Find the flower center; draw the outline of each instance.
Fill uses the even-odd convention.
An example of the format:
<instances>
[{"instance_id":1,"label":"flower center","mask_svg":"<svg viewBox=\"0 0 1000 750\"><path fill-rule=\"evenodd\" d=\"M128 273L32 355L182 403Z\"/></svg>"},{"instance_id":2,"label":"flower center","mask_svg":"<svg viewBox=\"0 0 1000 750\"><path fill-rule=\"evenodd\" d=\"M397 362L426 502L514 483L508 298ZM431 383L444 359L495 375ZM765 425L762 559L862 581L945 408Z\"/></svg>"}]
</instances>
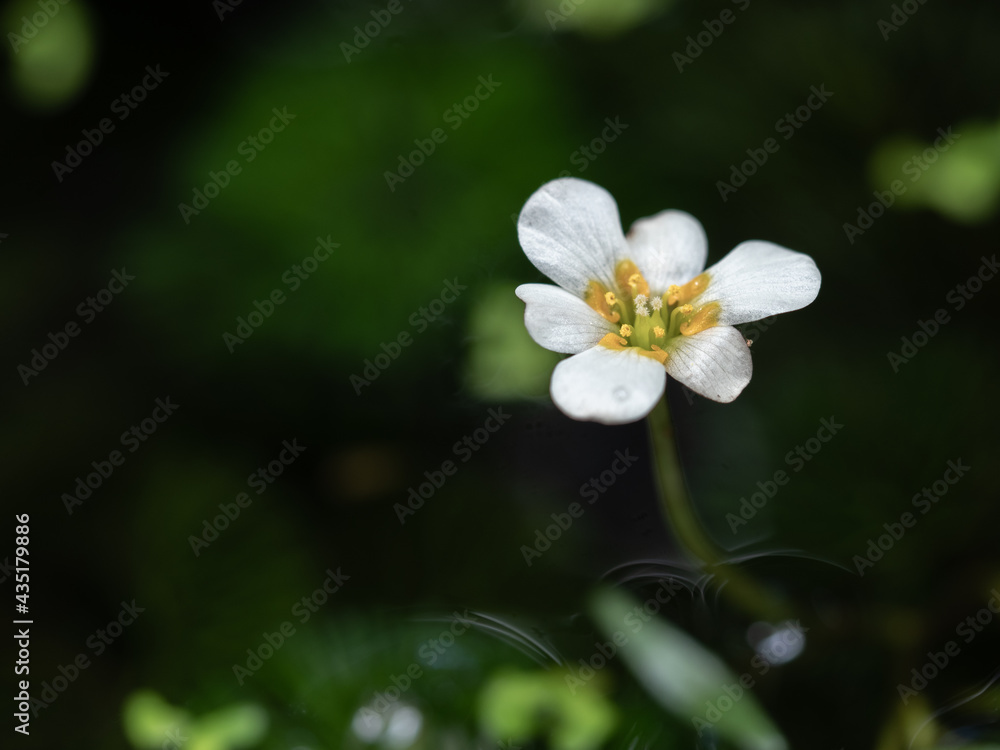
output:
<instances>
[{"instance_id":1,"label":"flower center","mask_svg":"<svg viewBox=\"0 0 1000 750\"><path fill-rule=\"evenodd\" d=\"M677 337L693 335L717 324L720 305L715 301L701 306L692 303L709 285L709 276L704 272L682 286L672 285L662 294L652 294L648 284L635 264L630 259L619 262L615 270L616 289L608 290L601 282L591 281L585 294L585 301L607 320L620 326L617 334L609 333L598 343L612 349L634 348L642 355L651 357L665 364L671 344Z\"/></svg>"}]
</instances>

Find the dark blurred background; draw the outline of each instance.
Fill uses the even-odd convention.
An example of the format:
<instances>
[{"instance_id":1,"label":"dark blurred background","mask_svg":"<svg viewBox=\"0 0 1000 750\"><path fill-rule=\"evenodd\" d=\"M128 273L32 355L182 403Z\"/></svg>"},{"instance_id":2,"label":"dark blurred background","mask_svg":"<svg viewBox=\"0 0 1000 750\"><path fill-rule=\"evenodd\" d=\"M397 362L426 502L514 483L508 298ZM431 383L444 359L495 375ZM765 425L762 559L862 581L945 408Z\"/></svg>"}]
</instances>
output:
<instances>
[{"instance_id":1,"label":"dark blurred background","mask_svg":"<svg viewBox=\"0 0 1000 750\"><path fill-rule=\"evenodd\" d=\"M824 275L819 299L806 309L747 329L756 366L751 384L734 404L715 404L670 386L671 401L688 485L705 527L759 579L794 603L810 628L802 655L761 678L754 692L794 748L906 747L922 721L942 710L914 747L987 741L997 733L998 624L990 618L967 643L958 630L1000 587L997 541L996 279L984 281L997 250L1000 148L996 53L1000 8L990 3L609 2L354 2L120 4L5 2L3 210L0 214L0 300L6 374L0 426L6 518L2 591L13 593L14 514L30 513L31 690L40 698L26 747L498 747L483 726L483 688L506 668L535 673L592 654L596 632L585 598L601 579L648 597L665 575L690 583L662 612L741 674L755 653L746 636L753 621L687 565L659 516L645 427L577 424L555 411L546 393L555 356L528 339L514 286L543 279L517 246L516 214L534 189L563 173L595 181L616 196L624 225L668 207L689 211L706 226L711 264L744 239L763 238L812 255ZM663 712L615 661L595 699L615 706L602 747L701 747L689 717ZM637 461L530 566L523 551L616 456L630 450ZM369 732L356 716L414 663L424 672ZM961 652L904 705L898 688L952 639ZM476 612L476 625L432 665L419 650L452 626L454 612ZM744 524L733 524L745 499L782 469L791 478ZM923 513L915 496L944 478L950 460L971 468ZM870 545L908 510L917 522L871 565ZM285 622L296 631L248 677L248 662ZM844 426L807 461L795 457L827 419ZM418 511L402 511L413 489L439 482ZM522 747L574 747L537 736ZM156 732L185 725L187 740ZM78 654L89 663L68 679Z\"/></svg>"}]
</instances>

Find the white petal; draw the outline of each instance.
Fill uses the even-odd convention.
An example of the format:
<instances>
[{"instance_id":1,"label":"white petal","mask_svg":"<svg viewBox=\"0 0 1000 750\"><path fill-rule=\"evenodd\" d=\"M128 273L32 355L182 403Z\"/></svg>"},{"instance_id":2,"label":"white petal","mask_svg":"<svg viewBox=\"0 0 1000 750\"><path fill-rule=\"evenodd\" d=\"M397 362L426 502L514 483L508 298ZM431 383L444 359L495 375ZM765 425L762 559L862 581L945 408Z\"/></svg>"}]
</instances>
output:
<instances>
[{"instance_id":1,"label":"white petal","mask_svg":"<svg viewBox=\"0 0 1000 750\"><path fill-rule=\"evenodd\" d=\"M631 227L627 237L630 256L644 276L654 294L663 294L671 284L682 285L701 273L704 268L707 256L707 238L700 222L688 213L676 210L665 210L653 216L637 220Z\"/></svg>"},{"instance_id":2,"label":"white petal","mask_svg":"<svg viewBox=\"0 0 1000 750\"><path fill-rule=\"evenodd\" d=\"M799 309L811 303L819 292L821 275L813 260L807 255L790 250L766 241L753 240L741 243L720 261L707 270L710 280L708 288L697 300L697 305L717 300L721 307L719 321L720 325L733 325L758 320L776 314Z\"/></svg>"},{"instance_id":3,"label":"white petal","mask_svg":"<svg viewBox=\"0 0 1000 750\"><path fill-rule=\"evenodd\" d=\"M526 255L539 270L566 290L581 297L591 280L597 280L609 287L613 286L614 266L626 246L616 202L608 192L595 184L575 178L561 178L545 184L529 198L519 216L518 233L520 243Z\"/></svg>"},{"instance_id":4,"label":"white petal","mask_svg":"<svg viewBox=\"0 0 1000 750\"><path fill-rule=\"evenodd\" d=\"M575 354L596 345L607 333L616 331L617 327L594 310L581 299L558 287L546 284L525 284L517 287L515 294L526 303L525 316L525 326L535 342L552 351Z\"/></svg>"},{"instance_id":5,"label":"white petal","mask_svg":"<svg viewBox=\"0 0 1000 750\"><path fill-rule=\"evenodd\" d=\"M561 362L554 369L551 385L551 395L558 408L574 419L595 421L607 424L619 424L637 421L648 415L665 391L666 372L660 363L633 350L614 350L601 346L596 346Z\"/></svg>"},{"instance_id":6,"label":"white petal","mask_svg":"<svg viewBox=\"0 0 1000 750\"><path fill-rule=\"evenodd\" d=\"M680 336L670 342L666 364L666 373L700 395L722 403L732 402L749 383L752 373L752 361L749 349L741 333L731 326L715 326L690 336Z\"/></svg>"}]
</instances>

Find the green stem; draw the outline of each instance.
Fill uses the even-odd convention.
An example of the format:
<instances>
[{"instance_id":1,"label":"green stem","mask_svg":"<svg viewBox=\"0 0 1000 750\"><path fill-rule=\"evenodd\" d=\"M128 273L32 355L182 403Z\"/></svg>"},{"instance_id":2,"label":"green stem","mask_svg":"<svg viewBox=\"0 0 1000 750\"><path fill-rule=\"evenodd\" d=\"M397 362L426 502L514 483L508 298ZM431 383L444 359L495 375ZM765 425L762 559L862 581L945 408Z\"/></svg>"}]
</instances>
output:
<instances>
[{"instance_id":1,"label":"green stem","mask_svg":"<svg viewBox=\"0 0 1000 750\"><path fill-rule=\"evenodd\" d=\"M773 623L792 618L793 612L791 606L742 570L726 562L726 552L716 545L705 532L693 509L684 484L666 397L664 396L648 417L656 470L656 476L662 510L670 530L688 554L727 585L722 590L747 613Z\"/></svg>"}]
</instances>

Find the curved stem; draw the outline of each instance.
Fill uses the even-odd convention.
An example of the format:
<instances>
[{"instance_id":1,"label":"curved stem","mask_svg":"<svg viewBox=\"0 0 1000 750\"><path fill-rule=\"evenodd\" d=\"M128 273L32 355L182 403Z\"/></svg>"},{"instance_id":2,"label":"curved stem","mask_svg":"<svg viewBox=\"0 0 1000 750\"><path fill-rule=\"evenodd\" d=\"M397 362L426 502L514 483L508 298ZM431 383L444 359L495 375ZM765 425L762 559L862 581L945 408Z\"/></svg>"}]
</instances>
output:
<instances>
[{"instance_id":1,"label":"curved stem","mask_svg":"<svg viewBox=\"0 0 1000 750\"><path fill-rule=\"evenodd\" d=\"M665 395L648 417L661 507L670 530L686 552L705 568L726 583L722 591L747 613L771 622L792 618L793 610L790 604L762 585L742 570L726 562L727 553L706 534L691 504L683 479L667 402Z\"/></svg>"}]
</instances>

